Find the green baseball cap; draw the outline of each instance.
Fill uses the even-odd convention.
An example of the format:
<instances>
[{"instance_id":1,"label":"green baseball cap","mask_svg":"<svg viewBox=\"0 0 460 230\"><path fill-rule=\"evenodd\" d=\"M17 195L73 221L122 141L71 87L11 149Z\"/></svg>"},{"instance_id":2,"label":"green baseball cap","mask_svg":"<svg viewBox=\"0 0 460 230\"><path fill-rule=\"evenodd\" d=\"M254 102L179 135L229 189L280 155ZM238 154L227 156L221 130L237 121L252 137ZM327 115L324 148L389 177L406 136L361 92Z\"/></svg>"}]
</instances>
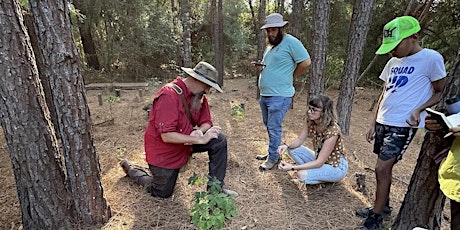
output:
<instances>
[{"instance_id":1,"label":"green baseball cap","mask_svg":"<svg viewBox=\"0 0 460 230\"><path fill-rule=\"evenodd\" d=\"M393 50L403 39L408 37L418 32L421 28L419 23L417 19L411 16L402 16L396 18L389 22L384 26L383 33L383 39L382 44L379 49L374 54L385 54Z\"/></svg>"}]
</instances>

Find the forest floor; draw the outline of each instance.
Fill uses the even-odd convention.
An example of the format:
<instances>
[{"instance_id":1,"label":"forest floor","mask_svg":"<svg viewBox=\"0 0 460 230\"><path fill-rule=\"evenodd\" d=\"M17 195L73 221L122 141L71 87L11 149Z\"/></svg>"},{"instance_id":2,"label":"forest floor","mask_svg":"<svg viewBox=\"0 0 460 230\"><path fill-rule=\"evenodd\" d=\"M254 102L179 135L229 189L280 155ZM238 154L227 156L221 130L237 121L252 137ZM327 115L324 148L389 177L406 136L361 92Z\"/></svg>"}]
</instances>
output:
<instances>
[{"instance_id":1,"label":"forest floor","mask_svg":"<svg viewBox=\"0 0 460 230\"><path fill-rule=\"evenodd\" d=\"M256 84L254 78L233 78L224 80L224 93L213 93L208 96L215 125L221 126L228 139L229 157L226 181L227 187L238 192L239 196L236 200L238 208L238 216L226 222L223 229L356 229L364 220L355 216L355 210L372 204L376 184L373 169L377 158L372 152L372 145L364 139L373 113L370 109L374 100L379 95L379 90L357 87L355 95L351 120L350 135L343 137L349 162L349 171L345 179L338 183L306 186L295 183L295 172L283 172L276 169L264 172L258 170L260 163L255 156L266 152L268 136L261 120L260 108L256 99ZM147 169L143 148L143 135L147 121L147 112L141 109L151 101L153 94L162 84L151 84L141 96L137 90L123 90L119 101L108 104L109 92L97 90L87 90L87 97L92 116L94 141L100 161L104 194L112 210L112 217L107 224L96 229L195 229L190 220L189 214L193 204L192 200L195 192L204 191L205 187L187 185L188 178L194 173L204 176L207 172L207 155L203 153L196 154L188 171L180 174L173 197L166 199L153 198L143 189L127 178L119 165L119 159L124 158L136 165ZM13 173L4 138L0 138L0 192L0 229L22 229L19 205ZM402 160L394 168L391 195L392 217L385 220L385 224L388 229L392 220L396 217L411 177L425 132L420 130ZM294 139L301 128L306 112L306 90L302 90L294 100L293 109L289 110L284 123L283 139L287 142ZM243 120L230 115L232 106L244 104L245 109ZM366 176L364 193L357 191L356 178L357 172ZM330 90L326 93L337 102L338 90ZM104 100L103 106L98 106L98 96L102 93ZM448 221L443 220L443 229L448 229ZM114 123L106 123L113 118Z\"/></svg>"}]
</instances>

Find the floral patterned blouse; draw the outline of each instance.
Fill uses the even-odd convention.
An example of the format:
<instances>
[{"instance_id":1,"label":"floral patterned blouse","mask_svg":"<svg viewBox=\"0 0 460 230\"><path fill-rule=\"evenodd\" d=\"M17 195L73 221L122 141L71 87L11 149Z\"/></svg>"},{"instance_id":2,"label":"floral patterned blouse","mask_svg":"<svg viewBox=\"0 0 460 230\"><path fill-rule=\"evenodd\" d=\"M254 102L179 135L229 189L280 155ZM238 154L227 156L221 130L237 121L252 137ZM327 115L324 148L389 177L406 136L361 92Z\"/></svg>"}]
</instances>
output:
<instances>
[{"instance_id":1,"label":"floral patterned blouse","mask_svg":"<svg viewBox=\"0 0 460 230\"><path fill-rule=\"evenodd\" d=\"M344 155L344 149L341 136L341 132L340 128L336 122L334 125L329 127L321 133L317 133L314 122L309 122L308 131L308 135L312 140L313 145L313 149L315 152L317 157L323 145L324 141L333 136L338 136L338 139L334 147L333 151L327 159L326 163L336 167L339 165L340 155Z\"/></svg>"}]
</instances>

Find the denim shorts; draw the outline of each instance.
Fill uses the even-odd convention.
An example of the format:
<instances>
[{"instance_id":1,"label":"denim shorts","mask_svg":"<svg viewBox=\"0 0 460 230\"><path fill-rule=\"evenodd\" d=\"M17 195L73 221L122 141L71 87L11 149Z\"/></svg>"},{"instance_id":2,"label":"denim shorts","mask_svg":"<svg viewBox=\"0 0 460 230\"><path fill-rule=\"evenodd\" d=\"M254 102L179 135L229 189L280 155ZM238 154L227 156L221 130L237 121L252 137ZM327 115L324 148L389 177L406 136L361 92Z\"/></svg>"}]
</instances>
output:
<instances>
[{"instance_id":1,"label":"denim shorts","mask_svg":"<svg viewBox=\"0 0 460 230\"><path fill-rule=\"evenodd\" d=\"M319 168L309 169L306 170L306 177L302 178L298 177L300 181L306 184L316 184L328 182L337 182L341 180L346 176L348 169L348 162L342 154L339 161L339 166L335 167L326 163ZM297 148L289 151L289 154L294 161L299 165L312 161L316 160L315 152L305 146L301 146ZM301 173L302 170L299 170L298 174Z\"/></svg>"},{"instance_id":2,"label":"denim shorts","mask_svg":"<svg viewBox=\"0 0 460 230\"><path fill-rule=\"evenodd\" d=\"M405 127L398 127L380 124L376 122L375 130L375 134L374 147L373 151L377 154L379 159L386 161L395 158L395 164L401 159L407 148L415 135L417 128Z\"/></svg>"}]
</instances>

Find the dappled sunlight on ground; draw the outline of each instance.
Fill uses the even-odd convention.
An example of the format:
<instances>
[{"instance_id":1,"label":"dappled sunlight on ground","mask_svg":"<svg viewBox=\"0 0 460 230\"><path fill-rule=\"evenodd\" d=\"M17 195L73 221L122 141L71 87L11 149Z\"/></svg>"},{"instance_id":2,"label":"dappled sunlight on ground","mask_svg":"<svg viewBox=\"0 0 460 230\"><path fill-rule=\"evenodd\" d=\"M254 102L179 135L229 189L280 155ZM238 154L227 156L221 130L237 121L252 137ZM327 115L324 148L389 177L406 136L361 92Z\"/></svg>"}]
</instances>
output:
<instances>
[{"instance_id":1,"label":"dappled sunlight on ground","mask_svg":"<svg viewBox=\"0 0 460 230\"><path fill-rule=\"evenodd\" d=\"M364 221L354 215L354 210L371 205L374 198L375 179L373 170L376 158L372 152L372 145L366 141L365 137L373 112L369 110L373 101L379 95L379 90L357 88L351 120L350 136L343 137L349 163L349 172L346 178L338 183L308 186L295 183L295 172L283 172L275 169L261 173L258 168L262 162L256 160L255 156L266 152L268 137L261 120L260 109L256 99L255 79L233 78L225 80L223 89L224 93L213 93L208 96L215 124L221 127L228 138L229 158L226 182L227 187L238 192L237 202L239 215L225 223L224 229L354 229ZM133 164L147 169L143 148L143 135L147 120L147 114L142 108L151 101L152 97L158 86L151 86L142 95L136 90L121 90L121 100L111 103L107 101L111 93L101 90L88 90L87 95L94 127L94 141L100 160L104 193L112 209L112 219L101 229L194 229L189 217L194 193L205 190L205 186L192 186L187 184L188 178L195 173L202 176L207 173L207 156L204 152L196 154L188 171L180 174L174 195L168 199L159 199L151 197L146 191L127 178L119 165L119 159L126 158ZM20 216L13 175L5 143L2 137L0 141L0 183L3 188L0 192L1 212L0 229L21 229ZM402 161L395 166L391 195L394 219L397 213L407 188L424 135L420 130L417 136L404 156ZM301 128L306 112L306 96L302 94L296 97L293 109L289 110L285 120L283 137L284 141L293 140ZM356 191L356 172L365 175L366 195ZM244 104L244 118L240 119L231 116L232 105ZM338 92L330 89L327 94L336 101ZM102 94L103 106L98 105L98 94ZM113 118L113 124L103 123ZM448 229L444 220L444 229Z\"/></svg>"}]
</instances>

